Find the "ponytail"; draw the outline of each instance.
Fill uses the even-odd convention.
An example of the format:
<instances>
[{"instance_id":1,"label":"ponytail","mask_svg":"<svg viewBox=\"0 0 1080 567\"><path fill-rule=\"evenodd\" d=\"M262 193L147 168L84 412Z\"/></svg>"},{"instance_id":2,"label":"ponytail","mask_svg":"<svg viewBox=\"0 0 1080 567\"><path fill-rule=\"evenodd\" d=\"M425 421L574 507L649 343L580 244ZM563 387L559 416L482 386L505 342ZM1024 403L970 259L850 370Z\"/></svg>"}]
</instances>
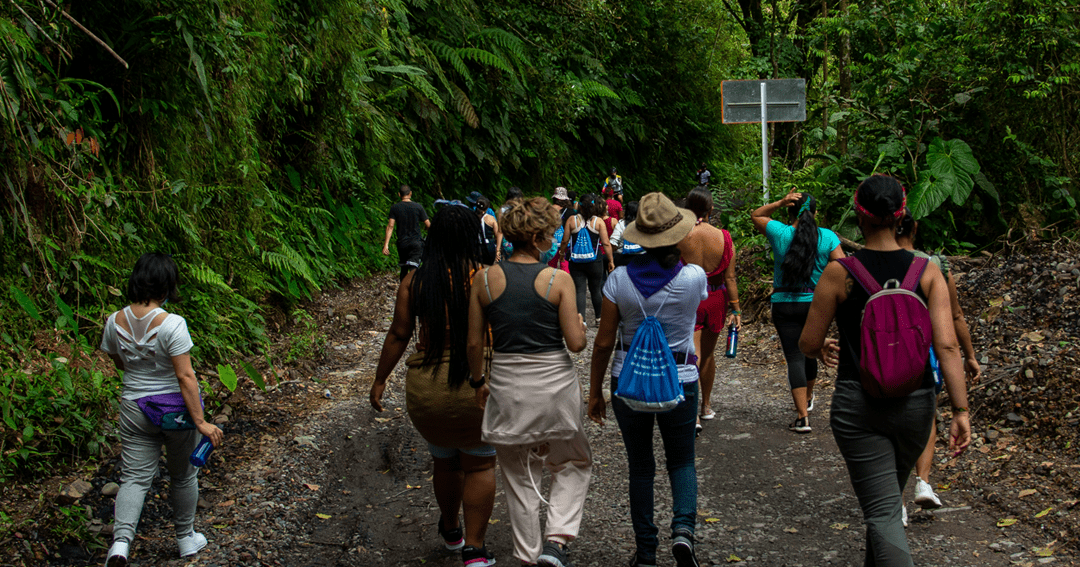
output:
<instances>
[{"instance_id":1,"label":"ponytail","mask_svg":"<svg viewBox=\"0 0 1080 567\"><path fill-rule=\"evenodd\" d=\"M803 193L802 198L791 206L792 210L797 212L793 215L798 222L792 241L783 259L781 266L781 283L791 287L807 284L810 279L817 261L817 253L819 234L814 215L816 211L816 200L808 193Z\"/></svg>"}]
</instances>

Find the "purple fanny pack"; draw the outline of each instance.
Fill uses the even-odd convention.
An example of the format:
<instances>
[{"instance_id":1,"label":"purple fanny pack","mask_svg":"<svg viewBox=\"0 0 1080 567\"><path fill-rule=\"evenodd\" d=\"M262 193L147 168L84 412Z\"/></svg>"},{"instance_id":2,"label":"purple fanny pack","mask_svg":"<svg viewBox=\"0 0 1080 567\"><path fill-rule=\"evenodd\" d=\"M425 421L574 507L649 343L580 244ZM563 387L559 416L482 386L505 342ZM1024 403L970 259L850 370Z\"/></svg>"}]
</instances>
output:
<instances>
[{"instance_id":1,"label":"purple fanny pack","mask_svg":"<svg viewBox=\"0 0 1080 567\"><path fill-rule=\"evenodd\" d=\"M186 430L195 429L195 425L189 413L181 393L160 394L142 397L136 400L138 405L144 414L154 425L159 427L163 430Z\"/></svg>"}]
</instances>

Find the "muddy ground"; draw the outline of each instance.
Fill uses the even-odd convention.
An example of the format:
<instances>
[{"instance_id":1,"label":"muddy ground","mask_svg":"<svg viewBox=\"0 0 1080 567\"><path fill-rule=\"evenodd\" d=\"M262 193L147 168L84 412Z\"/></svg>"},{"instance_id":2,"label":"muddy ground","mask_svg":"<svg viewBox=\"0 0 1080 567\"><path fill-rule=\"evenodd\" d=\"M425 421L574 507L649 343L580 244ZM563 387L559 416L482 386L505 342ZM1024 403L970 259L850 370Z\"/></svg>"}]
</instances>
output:
<instances>
[{"instance_id":1,"label":"muddy ground","mask_svg":"<svg viewBox=\"0 0 1080 567\"><path fill-rule=\"evenodd\" d=\"M396 370L387 391L384 414L369 409L366 396L391 312L396 278L384 275L325 293L308 307L328 339L322 359L299 362L265 393L248 384L223 399L227 441L204 470L197 526L211 542L196 558L178 560L168 520L167 481L155 482L133 550L131 565L343 565L461 565L457 555L444 555L434 526L438 515L431 489L431 459L404 412L403 368ZM921 511L908 500L912 523L907 532L917 565L1028 565L1077 563L1076 428L1080 413L1076 366L1078 258L1075 245L1060 242L1018 246L996 256L953 261L985 374L971 393L975 442L965 456L948 460L939 448L932 479L946 507L933 512ZM861 565L864 551L861 518L845 469L827 424L832 375L826 373L811 420L814 432L800 436L786 430L794 416L778 344L765 310L744 326L740 355L732 361L721 358L713 405L718 414L697 441L699 488L698 558L704 563L782 566ZM577 566L626 565L634 549L626 493L626 461L614 421L601 427L588 423L595 465L582 531L570 555ZM5 487L4 501L14 519L52 505L57 489L80 477L95 487L80 502L101 542L107 541L113 501L99 490L118 477L115 458L94 469L43 482L36 491L25 485ZM100 565L105 552L91 541L64 541L23 521L21 529L1 543L0 565ZM501 481L487 543L502 565L515 565ZM662 467L657 483L657 519L662 527L670 518L670 495ZM584 381L588 351L574 356ZM660 553L660 565L673 565L671 557ZM281 336L297 332L286 325Z\"/></svg>"}]
</instances>

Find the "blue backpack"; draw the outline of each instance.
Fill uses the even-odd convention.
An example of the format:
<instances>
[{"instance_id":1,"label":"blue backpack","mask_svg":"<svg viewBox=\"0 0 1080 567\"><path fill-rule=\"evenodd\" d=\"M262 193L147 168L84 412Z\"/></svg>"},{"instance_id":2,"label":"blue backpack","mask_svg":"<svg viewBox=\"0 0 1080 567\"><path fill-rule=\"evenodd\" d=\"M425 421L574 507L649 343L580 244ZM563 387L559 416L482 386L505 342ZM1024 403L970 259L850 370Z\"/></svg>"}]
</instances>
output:
<instances>
[{"instance_id":1,"label":"blue backpack","mask_svg":"<svg viewBox=\"0 0 1080 567\"><path fill-rule=\"evenodd\" d=\"M551 246L547 255L549 257L554 257L559 251L563 239L564 233L564 227L560 225L553 234Z\"/></svg>"},{"instance_id":2,"label":"blue backpack","mask_svg":"<svg viewBox=\"0 0 1080 567\"><path fill-rule=\"evenodd\" d=\"M654 316L647 316L635 332L618 378L618 386L615 393L628 407L635 411L656 413L670 411L684 400L683 388L679 380L677 365L663 329L658 319ZM638 303L644 313L639 292ZM657 313L662 309L666 296Z\"/></svg>"},{"instance_id":3,"label":"blue backpack","mask_svg":"<svg viewBox=\"0 0 1080 567\"><path fill-rule=\"evenodd\" d=\"M623 255L633 255L640 254L644 253L644 249L639 245L628 241L624 239L622 243L622 251L621 249Z\"/></svg>"},{"instance_id":4,"label":"blue backpack","mask_svg":"<svg viewBox=\"0 0 1080 567\"><path fill-rule=\"evenodd\" d=\"M580 228L576 234L571 252L570 261L578 263L586 263L594 261L598 258L598 252L600 244L599 240L594 248L591 237L588 233L587 222L586 225Z\"/></svg>"}]
</instances>

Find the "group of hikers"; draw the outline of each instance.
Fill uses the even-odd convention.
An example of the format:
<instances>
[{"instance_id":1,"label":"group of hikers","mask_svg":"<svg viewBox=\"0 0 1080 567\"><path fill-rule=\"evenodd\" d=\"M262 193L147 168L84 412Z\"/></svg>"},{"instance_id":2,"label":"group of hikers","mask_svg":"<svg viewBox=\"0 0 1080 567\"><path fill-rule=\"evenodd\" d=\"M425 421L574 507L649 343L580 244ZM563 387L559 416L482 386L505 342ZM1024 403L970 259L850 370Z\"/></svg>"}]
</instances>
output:
<instances>
[{"instance_id":1,"label":"group of hikers","mask_svg":"<svg viewBox=\"0 0 1080 567\"><path fill-rule=\"evenodd\" d=\"M428 445L433 461L433 487L439 510L437 530L447 550L459 551L466 567L496 564L484 541L495 499L496 467L502 474L516 560L525 565L570 566L570 546L578 536L594 463L584 417L603 426L610 406L625 446L629 475L628 497L636 547L630 566L656 566L660 531L654 518L654 430L659 428L671 490L670 551L679 567L696 566L697 482L694 443L704 421L716 417L710 399L716 372L715 352L721 332L742 326L731 233L712 225L712 189L699 184L677 203L657 191L623 204L622 183L614 169L599 192L578 196L559 186L550 197L527 198L515 187L497 212L485 196L473 191L464 201L439 201L431 219L404 185L390 214L383 253L396 225L401 272L393 316L369 394L371 407L380 412L387 381L415 338L416 349L406 359L405 399L409 418ZM846 257L835 234L816 225L817 200L797 190L752 212L754 227L767 237L775 257L771 316L783 351L796 415L790 431L809 433L819 364L837 368L829 423L848 469L866 524L866 565L912 566L902 494L913 466L918 468L916 502L928 509L942 504L926 481L934 451L937 392L946 389L952 406L948 451L958 456L971 442L964 373L977 377L979 369L946 260L912 250L916 228L899 180L876 174L860 183L853 200L865 247ZM199 552L207 539L193 530L198 470L186 459L201 435L219 445L222 431L205 421L188 353L192 345L184 319L162 308L176 297L177 268L169 256L149 253L137 262L128 283L129 307L110 316L101 346L125 372L121 411L122 481L116 504L116 526L106 565L126 565L130 542L163 445L167 448L178 547L183 557ZM592 299L595 330L586 393L569 354L587 348L587 297ZM173 428L161 408L185 415L189 427ZM546 499L540 488L544 468L552 477ZM826 337L835 319L840 337ZM783 209L787 223L771 218Z\"/></svg>"}]
</instances>

